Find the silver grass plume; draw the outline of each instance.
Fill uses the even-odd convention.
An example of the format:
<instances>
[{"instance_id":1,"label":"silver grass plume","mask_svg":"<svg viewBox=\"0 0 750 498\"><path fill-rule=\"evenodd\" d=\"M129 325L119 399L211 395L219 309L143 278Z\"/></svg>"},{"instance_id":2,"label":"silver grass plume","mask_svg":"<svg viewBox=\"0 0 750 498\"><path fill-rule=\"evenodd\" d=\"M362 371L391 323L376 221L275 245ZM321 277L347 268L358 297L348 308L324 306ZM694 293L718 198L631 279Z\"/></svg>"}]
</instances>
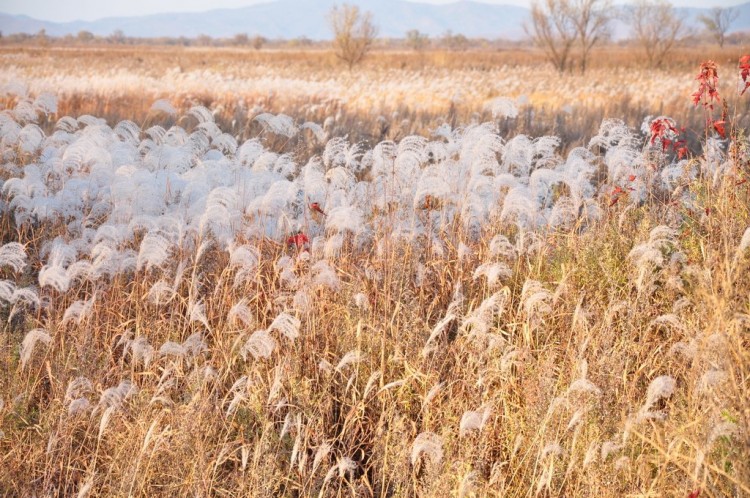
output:
<instances>
[{"instance_id":1,"label":"silver grass plume","mask_svg":"<svg viewBox=\"0 0 750 498\"><path fill-rule=\"evenodd\" d=\"M26 260L27 256L23 245L16 242L11 242L0 247L0 267L9 267L13 269L13 271L17 273L22 271L26 266Z\"/></svg>"},{"instance_id":2,"label":"silver grass plume","mask_svg":"<svg viewBox=\"0 0 750 498\"><path fill-rule=\"evenodd\" d=\"M662 412L652 412L651 409L659 400L671 397L676 387L676 381L671 376L665 375L655 378L649 385L646 395L646 399L644 403L638 411L637 420L643 420L652 418L661 419L667 416Z\"/></svg>"},{"instance_id":3,"label":"silver grass plume","mask_svg":"<svg viewBox=\"0 0 750 498\"><path fill-rule=\"evenodd\" d=\"M483 337L489 332L490 328L494 323L495 318L503 313L506 304L510 293L510 289L505 287L487 298L481 303L479 307L470 312L463 321L461 325L461 330L465 332L470 331L472 336Z\"/></svg>"},{"instance_id":4,"label":"silver grass plume","mask_svg":"<svg viewBox=\"0 0 750 498\"><path fill-rule=\"evenodd\" d=\"M21 369L23 369L30 359L37 343L41 342L45 344L50 344L52 337L47 332L47 331L41 328L31 329L25 336L20 347L19 355L21 364Z\"/></svg>"},{"instance_id":5,"label":"silver grass plume","mask_svg":"<svg viewBox=\"0 0 750 498\"><path fill-rule=\"evenodd\" d=\"M254 120L260 122L266 130L278 135L284 136L290 138L296 135L299 130L291 117L284 114L275 115L268 113L262 113L254 118Z\"/></svg>"},{"instance_id":6,"label":"silver grass plume","mask_svg":"<svg viewBox=\"0 0 750 498\"><path fill-rule=\"evenodd\" d=\"M137 260L137 269L141 270L144 266L147 270L154 266L160 267L166 262L170 254L172 247L172 243L162 235L155 233L148 233L142 240Z\"/></svg>"},{"instance_id":7,"label":"silver grass plume","mask_svg":"<svg viewBox=\"0 0 750 498\"><path fill-rule=\"evenodd\" d=\"M484 277L489 288L495 288L502 283L502 282L511 278L513 274L512 269L502 262L487 262L477 267L473 274L473 279L477 280L482 277Z\"/></svg>"},{"instance_id":8,"label":"silver grass plume","mask_svg":"<svg viewBox=\"0 0 750 498\"><path fill-rule=\"evenodd\" d=\"M244 297L230 308L227 317L227 321L230 323L241 323L246 327L253 327L256 323L254 316L248 305L249 301L248 298Z\"/></svg>"},{"instance_id":9,"label":"silver grass plume","mask_svg":"<svg viewBox=\"0 0 750 498\"><path fill-rule=\"evenodd\" d=\"M336 372L341 372L344 368L350 365L359 363L363 359L360 351L356 350L352 350L343 355L341 359L335 368Z\"/></svg>"},{"instance_id":10,"label":"silver grass plume","mask_svg":"<svg viewBox=\"0 0 750 498\"><path fill-rule=\"evenodd\" d=\"M462 416L460 422L459 429L461 437L465 436L471 431L481 431L492 413L491 407L486 406L475 411L466 411Z\"/></svg>"},{"instance_id":11,"label":"silver grass plume","mask_svg":"<svg viewBox=\"0 0 750 498\"><path fill-rule=\"evenodd\" d=\"M299 332L301 321L297 318L285 312L282 312L276 317L268 328L268 332L277 331L286 337L292 342L299 337Z\"/></svg>"},{"instance_id":12,"label":"silver grass plume","mask_svg":"<svg viewBox=\"0 0 750 498\"><path fill-rule=\"evenodd\" d=\"M418 434L412 445L411 458L411 464L415 465L423 455L429 459L434 464L439 464L443 457L442 438L433 432L423 432Z\"/></svg>"},{"instance_id":13,"label":"silver grass plume","mask_svg":"<svg viewBox=\"0 0 750 498\"><path fill-rule=\"evenodd\" d=\"M276 342L267 330L257 330L250 336L241 349L240 353L246 362L248 353L256 360L260 358L269 358L276 348Z\"/></svg>"}]
</instances>

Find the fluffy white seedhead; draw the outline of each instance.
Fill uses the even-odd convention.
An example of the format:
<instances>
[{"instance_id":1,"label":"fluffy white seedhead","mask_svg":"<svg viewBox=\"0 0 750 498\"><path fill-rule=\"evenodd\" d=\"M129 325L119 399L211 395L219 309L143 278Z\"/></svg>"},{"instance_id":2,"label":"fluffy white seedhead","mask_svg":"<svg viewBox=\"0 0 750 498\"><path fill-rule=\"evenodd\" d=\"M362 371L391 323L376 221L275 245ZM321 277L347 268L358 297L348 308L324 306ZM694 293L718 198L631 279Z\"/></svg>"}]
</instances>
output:
<instances>
[{"instance_id":1,"label":"fluffy white seedhead","mask_svg":"<svg viewBox=\"0 0 750 498\"><path fill-rule=\"evenodd\" d=\"M91 410L92 406L88 398L84 397L71 400L68 406L68 416L72 417L89 412Z\"/></svg>"},{"instance_id":2,"label":"fluffy white seedhead","mask_svg":"<svg viewBox=\"0 0 750 498\"><path fill-rule=\"evenodd\" d=\"M340 206L329 211L326 220L326 229L332 232L337 233L348 232L356 234L361 233L364 229L364 219L362 211L358 208L353 206Z\"/></svg>"},{"instance_id":3,"label":"fluffy white seedhead","mask_svg":"<svg viewBox=\"0 0 750 498\"><path fill-rule=\"evenodd\" d=\"M340 282L335 269L331 265L330 263L322 259L312 266L311 271L313 275L313 284L317 286L323 286L335 292L339 290L340 286Z\"/></svg>"},{"instance_id":4,"label":"fluffy white seedhead","mask_svg":"<svg viewBox=\"0 0 750 498\"><path fill-rule=\"evenodd\" d=\"M441 392L445 384L442 382L433 386L428 392L425 396L422 403L422 409L429 405L434 398Z\"/></svg>"},{"instance_id":5,"label":"fluffy white seedhead","mask_svg":"<svg viewBox=\"0 0 750 498\"><path fill-rule=\"evenodd\" d=\"M511 260L515 259L516 255L517 255L515 246L513 246L505 235L497 234L490 242L489 246L490 254L495 257L505 258Z\"/></svg>"},{"instance_id":6,"label":"fluffy white seedhead","mask_svg":"<svg viewBox=\"0 0 750 498\"><path fill-rule=\"evenodd\" d=\"M485 263L477 267L473 275L473 279L476 280L482 277L486 278L487 285L491 288L497 287L499 285L504 281L512 277L513 272L505 263L499 262L489 263Z\"/></svg>"},{"instance_id":7,"label":"fluffy white seedhead","mask_svg":"<svg viewBox=\"0 0 750 498\"><path fill-rule=\"evenodd\" d=\"M674 314L665 314L659 316L650 323L653 325L663 325L668 326L674 329L679 331L684 329L683 325L679 318Z\"/></svg>"},{"instance_id":8,"label":"fluffy white seedhead","mask_svg":"<svg viewBox=\"0 0 750 498\"><path fill-rule=\"evenodd\" d=\"M208 331L210 328L205 310L205 304L201 301L195 301L188 304L188 314L190 323L196 322L201 323Z\"/></svg>"},{"instance_id":9,"label":"fluffy white seedhead","mask_svg":"<svg viewBox=\"0 0 750 498\"><path fill-rule=\"evenodd\" d=\"M40 287L45 287L49 286L62 293L67 292L70 286L71 281L66 271L62 266L54 265L44 265L39 273L38 279Z\"/></svg>"},{"instance_id":10,"label":"fluffy white seedhead","mask_svg":"<svg viewBox=\"0 0 750 498\"><path fill-rule=\"evenodd\" d=\"M369 300L366 294L360 292L353 296L353 301L356 307L363 311L367 311L370 309L370 305Z\"/></svg>"},{"instance_id":11,"label":"fluffy white seedhead","mask_svg":"<svg viewBox=\"0 0 750 498\"><path fill-rule=\"evenodd\" d=\"M240 245L238 246L230 246L230 266L236 269L234 284L237 287L252 279L260 261L260 252L256 247L247 245Z\"/></svg>"},{"instance_id":12,"label":"fluffy white seedhead","mask_svg":"<svg viewBox=\"0 0 750 498\"><path fill-rule=\"evenodd\" d=\"M52 339L45 329L38 328L30 331L26 334L22 342L19 355L20 356L21 368L23 369L28 362L30 360L37 343L41 342L48 345Z\"/></svg>"},{"instance_id":13,"label":"fluffy white seedhead","mask_svg":"<svg viewBox=\"0 0 750 498\"><path fill-rule=\"evenodd\" d=\"M143 268L149 269L154 266L159 267L167 261L173 244L165 237L157 233L148 233L141 243L140 249L137 260L137 267L139 270Z\"/></svg>"},{"instance_id":14,"label":"fluffy white seedhead","mask_svg":"<svg viewBox=\"0 0 750 498\"><path fill-rule=\"evenodd\" d=\"M285 312L282 312L275 318L267 330L271 332L275 330L283 335L293 342L295 339L299 337L299 330L302 322L297 318Z\"/></svg>"},{"instance_id":15,"label":"fluffy white seedhead","mask_svg":"<svg viewBox=\"0 0 750 498\"><path fill-rule=\"evenodd\" d=\"M594 439L589 445L584 456L583 467L585 468L597 461L599 452L599 446L598 442Z\"/></svg>"},{"instance_id":16,"label":"fluffy white seedhead","mask_svg":"<svg viewBox=\"0 0 750 498\"><path fill-rule=\"evenodd\" d=\"M561 445L557 442L549 443L542 448L540 456L542 460L548 456L559 456L563 454L563 449Z\"/></svg>"},{"instance_id":17,"label":"fluffy white seedhead","mask_svg":"<svg viewBox=\"0 0 750 498\"><path fill-rule=\"evenodd\" d=\"M69 306L64 313L62 321L63 324L73 321L80 324L91 315L96 299L95 293L92 297L85 301L81 300L76 301Z\"/></svg>"},{"instance_id":18,"label":"fluffy white seedhead","mask_svg":"<svg viewBox=\"0 0 750 498\"><path fill-rule=\"evenodd\" d=\"M350 475L356 470L357 466L356 462L350 458L346 457L341 457L338 462L337 466L338 468L338 473L340 478L344 478L346 475Z\"/></svg>"},{"instance_id":19,"label":"fluffy white seedhead","mask_svg":"<svg viewBox=\"0 0 750 498\"><path fill-rule=\"evenodd\" d=\"M552 311L550 304L553 299L553 294L549 291L539 282L531 279L527 279L522 289L521 298L523 308L528 315L532 315L536 313L541 314L546 314Z\"/></svg>"},{"instance_id":20,"label":"fluffy white seedhead","mask_svg":"<svg viewBox=\"0 0 750 498\"><path fill-rule=\"evenodd\" d=\"M335 370L340 372L346 367L353 364L359 363L362 359L361 353L357 350L353 350L348 352L344 355L336 366Z\"/></svg>"},{"instance_id":21,"label":"fluffy white seedhead","mask_svg":"<svg viewBox=\"0 0 750 498\"><path fill-rule=\"evenodd\" d=\"M232 306L228 314L227 319L230 323L240 323L247 327L251 327L255 325L255 318L248 305L249 301L247 298L242 298L239 302Z\"/></svg>"},{"instance_id":22,"label":"fluffy white seedhead","mask_svg":"<svg viewBox=\"0 0 750 498\"><path fill-rule=\"evenodd\" d=\"M276 342L268 331L264 330L256 330L245 343L241 349L240 353L246 361L248 353L256 360L263 358L269 358L273 353L276 347Z\"/></svg>"},{"instance_id":23,"label":"fluffy white seedhead","mask_svg":"<svg viewBox=\"0 0 750 498\"><path fill-rule=\"evenodd\" d=\"M81 397L94 391L91 381L85 377L80 376L70 381L66 389L65 400L68 402Z\"/></svg>"},{"instance_id":24,"label":"fluffy white seedhead","mask_svg":"<svg viewBox=\"0 0 750 498\"><path fill-rule=\"evenodd\" d=\"M7 280L0 280L0 299L7 302L11 302L13 295L16 290L16 287L14 282Z\"/></svg>"},{"instance_id":25,"label":"fluffy white seedhead","mask_svg":"<svg viewBox=\"0 0 750 498\"><path fill-rule=\"evenodd\" d=\"M275 115L268 113L263 113L253 118L262 124L266 130L278 135L284 136L290 138L296 135L299 130L295 124L293 118L284 114Z\"/></svg>"},{"instance_id":26,"label":"fluffy white seedhead","mask_svg":"<svg viewBox=\"0 0 750 498\"><path fill-rule=\"evenodd\" d=\"M502 118L516 118L518 115L518 108L514 100L507 97L497 97L486 104L486 109L491 112L494 119Z\"/></svg>"},{"instance_id":27,"label":"fluffy white seedhead","mask_svg":"<svg viewBox=\"0 0 750 498\"><path fill-rule=\"evenodd\" d=\"M185 348L186 354L190 357L195 357L199 355L208 350L208 348L201 332L195 332L188 337L181 345Z\"/></svg>"},{"instance_id":28,"label":"fluffy white seedhead","mask_svg":"<svg viewBox=\"0 0 750 498\"><path fill-rule=\"evenodd\" d=\"M738 437L741 433L736 423L724 421L719 423L712 428L707 439L707 447L711 448L718 439L723 437L730 438Z\"/></svg>"},{"instance_id":29,"label":"fluffy white seedhead","mask_svg":"<svg viewBox=\"0 0 750 498\"><path fill-rule=\"evenodd\" d=\"M588 408L580 408L574 412L570 419L566 430L570 431L580 424L583 420L583 418L588 412Z\"/></svg>"},{"instance_id":30,"label":"fluffy white seedhead","mask_svg":"<svg viewBox=\"0 0 750 498\"><path fill-rule=\"evenodd\" d=\"M505 287L484 300L479 307L470 312L461 324L462 331L471 331L471 334L481 336L487 334L494 323L495 318L503 313L506 304L509 296L509 289Z\"/></svg>"},{"instance_id":31,"label":"fluffy white seedhead","mask_svg":"<svg viewBox=\"0 0 750 498\"><path fill-rule=\"evenodd\" d=\"M172 117L176 116L177 112L173 105L169 101L165 99L159 99L154 102L150 108L150 112L157 113L162 113Z\"/></svg>"},{"instance_id":32,"label":"fluffy white seedhead","mask_svg":"<svg viewBox=\"0 0 750 498\"><path fill-rule=\"evenodd\" d=\"M150 303L158 306L169 302L174 298L176 293L170 284L163 280L159 280L153 284L149 290L147 297Z\"/></svg>"},{"instance_id":33,"label":"fluffy white seedhead","mask_svg":"<svg viewBox=\"0 0 750 498\"><path fill-rule=\"evenodd\" d=\"M705 393L717 388L727 380L729 376L724 370L716 369L710 369L701 376L696 386L696 392L701 393Z\"/></svg>"},{"instance_id":34,"label":"fluffy white seedhead","mask_svg":"<svg viewBox=\"0 0 750 498\"><path fill-rule=\"evenodd\" d=\"M312 122L304 122L300 127L301 130L309 129L315 137L319 143L324 143L327 138L327 134L323 128L323 127L316 123Z\"/></svg>"},{"instance_id":35,"label":"fluffy white seedhead","mask_svg":"<svg viewBox=\"0 0 750 498\"><path fill-rule=\"evenodd\" d=\"M675 379L667 375L656 377L651 383L647 390L645 402L640 409L638 415L638 419L659 418L664 418L663 412L652 412L651 409L659 400L671 397L676 387L676 383Z\"/></svg>"},{"instance_id":36,"label":"fluffy white seedhead","mask_svg":"<svg viewBox=\"0 0 750 498\"><path fill-rule=\"evenodd\" d=\"M102 392L98 406L100 408L110 408L114 407L117 408L121 406L123 402L133 395L137 393L138 391L137 387L128 380L122 381L116 386L109 388Z\"/></svg>"},{"instance_id":37,"label":"fluffy white seedhead","mask_svg":"<svg viewBox=\"0 0 750 498\"><path fill-rule=\"evenodd\" d=\"M143 364L147 369L154 356L155 352L153 346L149 345L148 339L144 336L140 336L131 342L130 349L134 362Z\"/></svg>"},{"instance_id":38,"label":"fluffy white seedhead","mask_svg":"<svg viewBox=\"0 0 750 498\"><path fill-rule=\"evenodd\" d=\"M11 242L0 247L0 268L5 267L10 267L15 272L21 272L26 266L26 260L27 256L23 245L16 242Z\"/></svg>"},{"instance_id":39,"label":"fluffy white seedhead","mask_svg":"<svg viewBox=\"0 0 750 498\"><path fill-rule=\"evenodd\" d=\"M434 349L433 343L447 331L449 326L459 318L454 312L448 311L448 313L436 324L426 342L422 352L423 356L429 355Z\"/></svg>"},{"instance_id":40,"label":"fluffy white seedhead","mask_svg":"<svg viewBox=\"0 0 750 498\"><path fill-rule=\"evenodd\" d=\"M457 255L459 260L463 261L472 257L473 253L472 249L462 242L460 242L457 251Z\"/></svg>"},{"instance_id":41,"label":"fluffy white seedhead","mask_svg":"<svg viewBox=\"0 0 750 498\"><path fill-rule=\"evenodd\" d=\"M319 467L325 458L326 459L332 448L332 445L328 443L322 443L316 450L313 461L312 468L313 475Z\"/></svg>"},{"instance_id":42,"label":"fluffy white seedhead","mask_svg":"<svg viewBox=\"0 0 750 498\"><path fill-rule=\"evenodd\" d=\"M749 247L750 249L750 227L745 230L745 231L738 246L738 253L740 254L744 254L745 250L746 252Z\"/></svg>"},{"instance_id":43,"label":"fluffy white seedhead","mask_svg":"<svg viewBox=\"0 0 750 498\"><path fill-rule=\"evenodd\" d=\"M186 356L186 350L182 344L172 341L167 341L160 347L159 352L159 356L172 356L181 358Z\"/></svg>"},{"instance_id":44,"label":"fluffy white seedhead","mask_svg":"<svg viewBox=\"0 0 750 498\"><path fill-rule=\"evenodd\" d=\"M471 431L481 431L487 421L491 415L492 411L490 407L486 407L475 411L466 411L462 416L460 423L460 436L462 437L466 435Z\"/></svg>"},{"instance_id":45,"label":"fluffy white seedhead","mask_svg":"<svg viewBox=\"0 0 750 498\"><path fill-rule=\"evenodd\" d=\"M382 387L378 392L378 393L382 393L387 391L393 389L400 387L406 384L407 383L409 379L400 379L395 381L394 381L387 384Z\"/></svg>"},{"instance_id":46,"label":"fluffy white seedhead","mask_svg":"<svg viewBox=\"0 0 750 498\"><path fill-rule=\"evenodd\" d=\"M576 392L583 393L589 393L595 396L599 396L603 393L601 391L597 386L587 379L583 378L576 380L569 385L567 392L568 396L569 395Z\"/></svg>"},{"instance_id":47,"label":"fluffy white seedhead","mask_svg":"<svg viewBox=\"0 0 750 498\"><path fill-rule=\"evenodd\" d=\"M623 448L622 444L615 441L605 441L601 446L600 454L602 462L606 461L610 455L619 451Z\"/></svg>"},{"instance_id":48,"label":"fluffy white seedhead","mask_svg":"<svg viewBox=\"0 0 750 498\"><path fill-rule=\"evenodd\" d=\"M434 464L439 464L443 457L442 438L433 432L421 432L415 439L412 445L411 458L412 465L415 465L423 454Z\"/></svg>"},{"instance_id":49,"label":"fluffy white seedhead","mask_svg":"<svg viewBox=\"0 0 750 498\"><path fill-rule=\"evenodd\" d=\"M480 475L478 471L471 471L464 476L461 481L459 488L458 497L461 498L466 498L471 496L475 496L477 486L477 482Z\"/></svg>"}]
</instances>

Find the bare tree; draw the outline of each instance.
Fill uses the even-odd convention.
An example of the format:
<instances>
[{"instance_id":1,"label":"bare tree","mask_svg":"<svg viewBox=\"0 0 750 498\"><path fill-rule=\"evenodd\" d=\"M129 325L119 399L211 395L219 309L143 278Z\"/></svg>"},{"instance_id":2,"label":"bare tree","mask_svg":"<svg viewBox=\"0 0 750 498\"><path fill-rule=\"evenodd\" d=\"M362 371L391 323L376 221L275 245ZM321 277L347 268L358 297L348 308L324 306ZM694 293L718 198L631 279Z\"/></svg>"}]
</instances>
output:
<instances>
[{"instance_id":1,"label":"bare tree","mask_svg":"<svg viewBox=\"0 0 750 498\"><path fill-rule=\"evenodd\" d=\"M723 48L726 34L730 26L739 16L739 10L732 8L713 7L708 15L700 15L698 19L705 27L708 32L714 37L721 48Z\"/></svg>"},{"instance_id":2,"label":"bare tree","mask_svg":"<svg viewBox=\"0 0 750 498\"><path fill-rule=\"evenodd\" d=\"M453 51L466 51L469 47L469 42L468 38L464 35L460 33L454 35L451 30L447 30L442 36L442 44L449 49Z\"/></svg>"},{"instance_id":3,"label":"bare tree","mask_svg":"<svg viewBox=\"0 0 750 498\"><path fill-rule=\"evenodd\" d=\"M544 50L549 60L560 73L568 69L569 60L577 35L577 29L568 12L568 0L543 0L543 2L536 1L532 4L531 15L531 29L526 27L535 44Z\"/></svg>"},{"instance_id":4,"label":"bare tree","mask_svg":"<svg viewBox=\"0 0 750 498\"><path fill-rule=\"evenodd\" d=\"M569 5L570 15L575 26L580 47L580 69L583 74L587 68L587 64L590 52L597 44L609 38L610 34L609 27L609 22L611 18L612 6L611 0L572 0Z\"/></svg>"},{"instance_id":5,"label":"bare tree","mask_svg":"<svg viewBox=\"0 0 750 498\"><path fill-rule=\"evenodd\" d=\"M532 37L535 43L545 51L550 62L561 72L571 67L574 55L573 50L577 44L580 50L580 71L585 73L591 51L596 45L609 37L609 24L612 0L544 0L544 3L535 2L531 7Z\"/></svg>"},{"instance_id":6,"label":"bare tree","mask_svg":"<svg viewBox=\"0 0 750 498\"><path fill-rule=\"evenodd\" d=\"M408 47L415 51L419 52L423 50L428 46L430 42L429 35L421 33L419 30L413 29L406 32L406 43Z\"/></svg>"},{"instance_id":7,"label":"bare tree","mask_svg":"<svg viewBox=\"0 0 750 498\"><path fill-rule=\"evenodd\" d=\"M532 4L531 31L527 28L536 44L546 52L548 58L561 73L570 68L574 54L573 50L578 44L580 60L579 66L582 73L586 70L590 53L593 47L610 36L608 27L612 5L611 0L544 0L544 3L536 2Z\"/></svg>"},{"instance_id":8,"label":"bare tree","mask_svg":"<svg viewBox=\"0 0 750 498\"><path fill-rule=\"evenodd\" d=\"M232 40L232 44L236 46L246 46L250 43L249 37L247 33L238 33L236 34L235 34Z\"/></svg>"},{"instance_id":9,"label":"bare tree","mask_svg":"<svg viewBox=\"0 0 750 498\"><path fill-rule=\"evenodd\" d=\"M267 41L264 37L260 35L257 35L252 38L252 45L255 50L260 50L266 42Z\"/></svg>"},{"instance_id":10,"label":"bare tree","mask_svg":"<svg viewBox=\"0 0 750 498\"><path fill-rule=\"evenodd\" d=\"M118 44L124 44L126 41L126 37L123 31L119 29L115 29L109 36L108 39L111 43Z\"/></svg>"},{"instance_id":11,"label":"bare tree","mask_svg":"<svg viewBox=\"0 0 750 498\"><path fill-rule=\"evenodd\" d=\"M684 20L682 16L678 15L670 3L666 0L636 0L627 11L627 16L633 31L634 40L645 50L648 64L652 67L659 67L682 36L684 31Z\"/></svg>"},{"instance_id":12,"label":"bare tree","mask_svg":"<svg viewBox=\"0 0 750 498\"><path fill-rule=\"evenodd\" d=\"M371 12L360 13L359 8L353 5L344 4L340 7L335 5L329 13L329 23L332 29L334 36L333 44L336 56L349 66L350 70L363 59L372 48L377 34L377 29L372 21L372 16Z\"/></svg>"},{"instance_id":13,"label":"bare tree","mask_svg":"<svg viewBox=\"0 0 750 498\"><path fill-rule=\"evenodd\" d=\"M77 39L81 42L88 43L94 40L95 36L90 31L82 30L80 31L79 31L77 35Z\"/></svg>"}]
</instances>

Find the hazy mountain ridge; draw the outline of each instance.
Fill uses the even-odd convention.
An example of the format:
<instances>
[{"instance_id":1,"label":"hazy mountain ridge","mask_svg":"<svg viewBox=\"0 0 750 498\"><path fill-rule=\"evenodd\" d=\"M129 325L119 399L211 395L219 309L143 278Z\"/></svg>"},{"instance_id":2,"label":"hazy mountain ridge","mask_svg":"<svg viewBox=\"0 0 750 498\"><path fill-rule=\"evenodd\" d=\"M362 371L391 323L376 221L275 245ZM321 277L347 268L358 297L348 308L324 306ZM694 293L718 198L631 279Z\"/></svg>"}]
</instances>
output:
<instances>
[{"instance_id":1,"label":"hazy mountain ridge","mask_svg":"<svg viewBox=\"0 0 750 498\"><path fill-rule=\"evenodd\" d=\"M143 37L193 37L203 34L215 37L229 37L239 33L258 34L268 38L296 38L327 39L331 36L326 17L335 0L276 0L270 2L233 9L217 9L199 13L167 13L135 17L113 17L90 21L78 21L59 23L38 20L30 17L0 14L0 30L4 33L36 33L43 29L51 36L60 36L86 30L98 35L108 35L119 29L128 36ZM529 16L529 9L511 5L488 4L463 0L455 3L438 5L395 0L361 0L355 3L363 10L372 11L381 37L402 37L409 29L417 29L432 36L439 36L447 31L472 37L519 39L525 37L524 24ZM731 31L750 30L750 2L736 7L740 12L738 19L733 23ZM681 8L692 28L698 28L697 16L709 9ZM616 38L625 35L626 28L619 20L613 26Z\"/></svg>"}]
</instances>

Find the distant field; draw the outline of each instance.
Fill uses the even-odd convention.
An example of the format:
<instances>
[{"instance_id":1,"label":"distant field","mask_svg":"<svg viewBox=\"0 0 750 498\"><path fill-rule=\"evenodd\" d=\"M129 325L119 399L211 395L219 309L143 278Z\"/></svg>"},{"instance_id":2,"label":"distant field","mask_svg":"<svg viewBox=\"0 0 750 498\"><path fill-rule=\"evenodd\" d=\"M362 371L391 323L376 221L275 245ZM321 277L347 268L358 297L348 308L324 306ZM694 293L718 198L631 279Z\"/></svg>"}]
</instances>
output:
<instances>
[{"instance_id":1,"label":"distant field","mask_svg":"<svg viewBox=\"0 0 750 498\"><path fill-rule=\"evenodd\" d=\"M425 134L446 121L453 126L489 118L488 102L497 97L508 97L519 101L520 116L501 124L504 134L559 135L567 144L580 144L594 136L603 118L618 117L637 128L647 115L668 114L688 128L700 130L703 118L689 105L696 69L702 59L712 58L731 68L741 55L739 50L689 47L675 53L664 70L646 69L638 50L611 48L596 53L587 74L557 74L538 50L472 51L376 52L351 73L339 65L332 52L320 50L287 51L220 48L209 49L164 47L62 47L14 49L3 47L0 56L4 70L0 75L0 86L12 81L25 81L32 92L54 91L60 98L60 114L89 114L104 117L112 124L127 118L142 124L149 116L150 105L158 98L167 98L181 111L197 104L210 106L222 128L243 138L253 135L251 120L258 112L282 112L301 120L323 121L329 117L337 119L338 134L348 134L352 140L366 140L371 144L416 133ZM747 124L747 106L743 101L739 121Z\"/></svg>"},{"instance_id":2,"label":"distant field","mask_svg":"<svg viewBox=\"0 0 750 498\"><path fill-rule=\"evenodd\" d=\"M326 51L141 48L1 47L0 60L0 496L435 497L750 497L750 187L749 94L741 95L740 52L683 49L661 70L647 70L634 53L613 47L597 53L587 74L556 74L537 51L377 52L349 73ZM696 80L703 58L718 61L718 83L704 65L704 79Z\"/></svg>"}]
</instances>

